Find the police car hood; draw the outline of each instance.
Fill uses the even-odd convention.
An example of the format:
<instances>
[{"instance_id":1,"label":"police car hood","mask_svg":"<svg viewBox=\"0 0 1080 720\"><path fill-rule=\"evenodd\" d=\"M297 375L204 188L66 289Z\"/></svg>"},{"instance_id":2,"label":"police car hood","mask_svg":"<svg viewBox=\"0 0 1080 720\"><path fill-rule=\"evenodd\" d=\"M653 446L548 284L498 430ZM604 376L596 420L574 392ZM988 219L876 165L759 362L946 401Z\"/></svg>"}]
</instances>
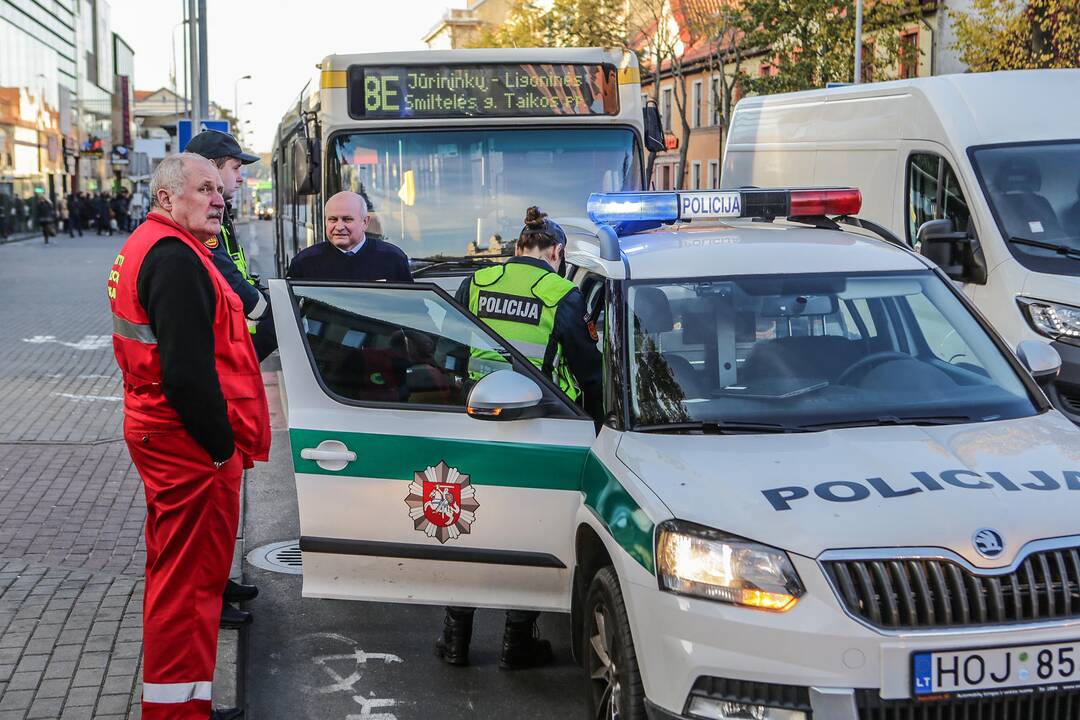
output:
<instances>
[{"instance_id":1,"label":"police car hood","mask_svg":"<svg viewBox=\"0 0 1080 720\"><path fill-rule=\"evenodd\" d=\"M978 566L1006 565L1024 544L1035 539L1080 534L1080 431L1056 411L1034 417L988 423L927 427L900 426L842 429L811 433L751 435L624 434L616 456L661 499L673 516L810 557L833 548L941 547L951 549ZM973 547L972 536L981 528L995 529L1004 540L1004 552L991 562L979 556Z\"/></svg>"}]
</instances>

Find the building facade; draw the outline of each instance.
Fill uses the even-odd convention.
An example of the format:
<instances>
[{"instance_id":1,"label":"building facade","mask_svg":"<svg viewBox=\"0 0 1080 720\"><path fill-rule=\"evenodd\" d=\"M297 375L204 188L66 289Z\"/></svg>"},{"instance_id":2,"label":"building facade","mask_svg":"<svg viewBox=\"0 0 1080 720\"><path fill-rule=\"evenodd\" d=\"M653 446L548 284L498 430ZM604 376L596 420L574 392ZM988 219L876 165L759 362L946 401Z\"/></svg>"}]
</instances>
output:
<instances>
[{"instance_id":1,"label":"building facade","mask_svg":"<svg viewBox=\"0 0 1080 720\"><path fill-rule=\"evenodd\" d=\"M711 47L687 44L682 49L682 74L686 81L684 112L680 112L676 94L676 78L667 67L660 74L657 102L663 122L668 150L657 155L652 176L654 189L719 189L724 142L724 119L722 109L715 100L722 95L714 89L721 77L714 62L711 68L707 57L714 53ZM920 13L899 29L901 43L905 50L899 63L889 67L873 61L873 43L864 38L863 82L966 71L951 46L955 41L948 12L957 6L968 7L970 0L923 0ZM744 75L757 76L777 73L766 52L742 58L740 69ZM682 26L680 8L696 2L712 3L716 0L671 0L673 31L683 37L691 35ZM643 99L652 100L654 96L654 76L643 72L642 83ZM736 68L730 62L723 67L727 77L733 77ZM680 145L688 137L684 168ZM737 86L731 106L742 96ZM690 133L685 137L683 130L688 127Z\"/></svg>"},{"instance_id":2,"label":"building facade","mask_svg":"<svg viewBox=\"0 0 1080 720\"><path fill-rule=\"evenodd\" d=\"M514 4L514 0L468 0L466 8L448 8L440 19L422 39L430 49L453 49L473 46L479 39L485 27L495 27L504 23ZM536 5L545 5L542 1Z\"/></svg>"},{"instance_id":3,"label":"building facade","mask_svg":"<svg viewBox=\"0 0 1080 720\"><path fill-rule=\"evenodd\" d=\"M5 236L34 229L41 198L49 198L52 202L72 191L96 191L109 189L117 179L111 155L115 140L114 125L117 91L118 58L130 84L135 59L128 46L111 32L109 3L104 0L0 0L0 234Z\"/></svg>"}]
</instances>

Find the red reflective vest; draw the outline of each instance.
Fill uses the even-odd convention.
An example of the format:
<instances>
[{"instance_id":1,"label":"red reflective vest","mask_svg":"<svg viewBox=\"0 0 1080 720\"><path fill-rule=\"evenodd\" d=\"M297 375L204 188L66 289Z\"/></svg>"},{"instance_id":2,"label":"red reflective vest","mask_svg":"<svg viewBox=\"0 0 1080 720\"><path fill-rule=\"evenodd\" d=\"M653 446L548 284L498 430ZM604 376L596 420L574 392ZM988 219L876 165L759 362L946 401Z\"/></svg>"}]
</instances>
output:
<instances>
[{"instance_id":1,"label":"red reflective vest","mask_svg":"<svg viewBox=\"0 0 1080 720\"><path fill-rule=\"evenodd\" d=\"M214 288L215 311L213 324L215 363L237 449L248 468L254 460L267 460L270 441L269 413L259 365L247 327L240 299L212 264L211 251L184 229L162 215L150 213L145 221L129 237L114 262L107 285L113 320L113 343L115 355L122 372L126 420L142 427L165 430L183 428L179 416L168 402L161 388L162 376L157 340L150 326L148 315L138 299L137 282L142 263L150 249L164 237L177 237L192 249L205 267Z\"/></svg>"}]
</instances>

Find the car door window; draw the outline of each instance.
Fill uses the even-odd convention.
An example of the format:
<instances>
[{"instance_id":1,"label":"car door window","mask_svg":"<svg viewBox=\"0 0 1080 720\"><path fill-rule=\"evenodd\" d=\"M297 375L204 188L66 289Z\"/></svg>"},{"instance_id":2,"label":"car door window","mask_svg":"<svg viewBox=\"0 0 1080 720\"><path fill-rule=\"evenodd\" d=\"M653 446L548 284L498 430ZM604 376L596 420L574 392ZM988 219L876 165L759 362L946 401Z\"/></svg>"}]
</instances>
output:
<instances>
[{"instance_id":1,"label":"car door window","mask_svg":"<svg viewBox=\"0 0 1080 720\"><path fill-rule=\"evenodd\" d=\"M464 409L469 388L477 380L494 370L511 368L509 352L470 319L458 307L432 287L394 288L383 285L374 287L353 286L341 287L293 285L292 290L298 303L299 318L316 374L330 394L349 401L437 406L449 409Z\"/></svg>"},{"instance_id":2,"label":"car door window","mask_svg":"<svg viewBox=\"0 0 1080 720\"><path fill-rule=\"evenodd\" d=\"M966 231L971 214L956 173L946 159L933 153L914 153L909 157L908 170L908 236L911 243L915 242L919 227L928 220L953 219L956 230Z\"/></svg>"}]
</instances>

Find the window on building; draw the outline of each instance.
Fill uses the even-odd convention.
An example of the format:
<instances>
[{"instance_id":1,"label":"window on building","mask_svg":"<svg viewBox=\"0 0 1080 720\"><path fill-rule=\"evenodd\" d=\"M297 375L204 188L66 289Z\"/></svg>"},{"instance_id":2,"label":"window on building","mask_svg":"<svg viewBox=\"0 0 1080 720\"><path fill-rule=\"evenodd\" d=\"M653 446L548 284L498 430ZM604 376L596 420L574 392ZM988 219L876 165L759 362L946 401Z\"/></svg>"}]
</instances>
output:
<instances>
[{"instance_id":1,"label":"window on building","mask_svg":"<svg viewBox=\"0 0 1080 720\"><path fill-rule=\"evenodd\" d=\"M669 87L662 90L661 99L661 112L662 124L665 132L672 132L674 128L672 125L672 98L673 100L672 88Z\"/></svg>"},{"instance_id":2,"label":"window on building","mask_svg":"<svg viewBox=\"0 0 1080 720\"><path fill-rule=\"evenodd\" d=\"M692 164L692 188L696 190L701 190L701 162L695 160Z\"/></svg>"},{"instance_id":3,"label":"window on building","mask_svg":"<svg viewBox=\"0 0 1080 720\"><path fill-rule=\"evenodd\" d=\"M660 185L660 190L666 190L671 189L671 172L672 166L669 164L665 164L661 166Z\"/></svg>"},{"instance_id":4,"label":"window on building","mask_svg":"<svg viewBox=\"0 0 1080 720\"><path fill-rule=\"evenodd\" d=\"M709 188L712 189L719 189L719 163L715 160L710 160L708 164Z\"/></svg>"},{"instance_id":5,"label":"window on building","mask_svg":"<svg viewBox=\"0 0 1080 720\"><path fill-rule=\"evenodd\" d=\"M862 50L861 83L870 83L874 81L874 44L871 42L863 43Z\"/></svg>"},{"instance_id":6,"label":"window on building","mask_svg":"<svg viewBox=\"0 0 1080 720\"><path fill-rule=\"evenodd\" d=\"M692 94L691 127L696 128L701 127L702 123L703 97L703 83L701 80L693 82Z\"/></svg>"},{"instance_id":7,"label":"window on building","mask_svg":"<svg viewBox=\"0 0 1080 720\"><path fill-rule=\"evenodd\" d=\"M899 76L902 78L913 78L918 76L920 55L919 44L919 34L917 29L912 31L901 34L899 52Z\"/></svg>"}]
</instances>

